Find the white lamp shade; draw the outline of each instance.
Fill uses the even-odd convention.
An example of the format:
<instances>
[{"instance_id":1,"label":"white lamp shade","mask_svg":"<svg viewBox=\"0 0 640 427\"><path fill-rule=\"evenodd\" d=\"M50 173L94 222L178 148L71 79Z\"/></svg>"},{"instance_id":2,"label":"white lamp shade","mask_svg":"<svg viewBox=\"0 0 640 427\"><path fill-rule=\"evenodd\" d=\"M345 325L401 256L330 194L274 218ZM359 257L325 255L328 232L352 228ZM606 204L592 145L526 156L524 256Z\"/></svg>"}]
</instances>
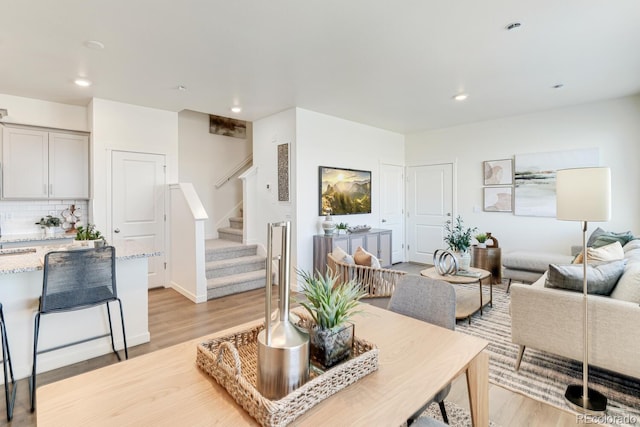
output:
<instances>
[{"instance_id":1,"label":"white lamp shade","mask_svg":"<svg viewBox=\"0 0 640 427\"><path fill-rule=\"evenodd\" d=\"M556 190L557 200L557 219L575 221L609 221L611 213L611 177L609 168L599 167L586 168L564 169L557 172Z\"/></svg>"}]
</instances>

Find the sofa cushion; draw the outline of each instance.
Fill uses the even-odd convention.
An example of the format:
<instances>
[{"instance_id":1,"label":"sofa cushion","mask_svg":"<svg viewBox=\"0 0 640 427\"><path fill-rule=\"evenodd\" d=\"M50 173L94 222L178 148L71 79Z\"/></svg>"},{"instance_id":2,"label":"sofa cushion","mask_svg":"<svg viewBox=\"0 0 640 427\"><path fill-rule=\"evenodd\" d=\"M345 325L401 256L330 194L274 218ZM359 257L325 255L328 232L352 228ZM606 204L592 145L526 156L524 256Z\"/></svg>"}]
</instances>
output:
<instances>
[{"instance_id":1,"label":"sofa cushion","mask_svg":"<svg viewBox=\"0 0 640 427\"><path fill-rule=\"evenodd\" d=\"M504 267L513 270L521 270L537 272L541 274L548 269L549 264L567 264L572 262L573 258L571 255L556 254L545 252L537 252L515 251L504 254L502 258L502 263Z\"/></svg>"},{"instance_id":2,"label":"sofa cushion","mask_svg":"<svg viewBox=\"0 0 640 427\"><path fill-rule=\"evenodd\" d=\"M589 262L596 261L604 262L607 261L620 260L624 258L625 254L622 245L617 241L612 243L598 248L590 247L587 248L587 256ZM582 263L583 259L582 253L579 253L573 263L578 264Z\"/></svg>"},{"instance_id":3,"label":"sofa cushion","mask_svg":"<svg viewBox=\"0 0 640 427\"><path fill-rule=\"evenodd\" d=\"M590 236L587 242L587 247L601 247L619 240L622 246L626 245L630 241L634 239L634 237L631 231L620 232L620 233L606 231L599 227L590 235Z\"/></svg>"},{"instance_id":4,"label":"sofa cushion","mask_svg":"<svg viewBox=\"0 0 640 427\"><path fill-rule=\"evenodd\" d=\"M587 264L587 292L590 294L605 295L609 295L612 291L625 268L626 260L617 260L593 265ZM575 291L583 291L583 266L579 264L560 265L550 264L545 286L548 288L557 288Z\"/></svg>"},{"instance_id":5,"label":"sofa cushion","mask_svg":"<svg viewBox=\"0 0 640 427\"><path fill-rule=\"evenodd\" d=\"M640 239L635 239L630 241L625 245L623 247L624 252L630 251L636 249L640 249Z\"/></svg>"},{"instance_id":6,"label":"sofa cushion","mask_svg":"<svg viewBox=\"0 0 640 427\"><path fill-rule=\"evenodd\" d=\"M628 264L625 268L623 275L619 279L617 284L610 295L611 298L627 301L640 304L640 263L635 263L633 264Z\"/></svg>"}]
</instances>

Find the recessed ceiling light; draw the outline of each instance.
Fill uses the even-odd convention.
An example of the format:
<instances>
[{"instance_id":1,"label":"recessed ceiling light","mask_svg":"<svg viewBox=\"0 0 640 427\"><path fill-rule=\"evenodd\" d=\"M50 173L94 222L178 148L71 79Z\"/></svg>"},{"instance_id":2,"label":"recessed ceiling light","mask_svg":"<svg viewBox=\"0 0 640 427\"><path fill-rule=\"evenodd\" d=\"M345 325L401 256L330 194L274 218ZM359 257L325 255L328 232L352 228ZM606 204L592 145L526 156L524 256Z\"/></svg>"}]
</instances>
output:
<instances>
[{"instance_id":1,"label":"recessed ceiling light","mask_svg":"<svg viewBox=\"0 0 640 427\"><path fill-rule=\"evenodd\" d=\"M102 42L94 40L84 41L84 46L90 49L97 50L101 50L105 48L105 46Z\"/></svg>"},{"instance_id":2,"label":"recessed ceiling light","mask_svg":"<svg viewBox=\"0 0 640 427\"><path fill-rule=\"evenodd\" d=\"M563 84L559 83L561 84L556 84L551 87L554 89L560 89L564 87L564 84Z\"/></svg>"},{"instance_id":3,"label":"recessed ceiling light","mask_svg":"<svg viewBox=\"0 0 640 427\"><path fill-rule=\"evenodd\" d=\"M75 84L82 87L87 87L91 86L92 82L89 80L82 78L78 78L74 80L74 82Z\"/></svg>"},{"instance_id":4,"label":"recessed ceiling light","mask_svg":"<svg viewBox=\"0 0 640 427\"><path fill-rule=\"evenodd\" d=\"M234 113L240 113L242 112L242 108L239 106L232 106L230 110Z\"/></svg>"},{"instance_id":5,"label":"recessed ceiling light","mask_svg":"<svg viewBox=\"0 0 640 427\"><path fill-rule=\"evenodd\" d=\"M461 93L454 96L453 99L457 101L462 101L467 99L468 98L468 94L464 93Z\"/></svg>"},{"instance_id":6,"label":"recessed ceiling light","mask_svg":"<svg viewBox=\"0 0 640 427\"><path fill-rule=\"evenodd\" d=\"M520 26L521 28L521 23L517 22L514 22L509 24L504 28L509 31L519 28Z\"/></svg>"}]
</instances>

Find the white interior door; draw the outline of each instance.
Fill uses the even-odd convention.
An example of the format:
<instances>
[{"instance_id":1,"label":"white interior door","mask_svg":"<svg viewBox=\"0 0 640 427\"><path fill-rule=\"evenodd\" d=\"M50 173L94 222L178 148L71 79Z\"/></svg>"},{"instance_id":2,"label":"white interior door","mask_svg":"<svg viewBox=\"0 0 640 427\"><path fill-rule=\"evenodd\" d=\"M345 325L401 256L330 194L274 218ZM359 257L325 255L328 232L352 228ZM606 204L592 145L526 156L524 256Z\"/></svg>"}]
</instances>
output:
<instances>
[{"instance_id":1,"label":"white interior door","mask_svg":"<svg viewBox=\"0 0 640 427\"><path fill-rule=\"evenodd\" d=\"M148 284L149 288L162 286L166 285L165 276L164 238L165 220L165 155L116 151L112 151L112 192L111 196L112 216L112 241L117 242L123 240L134 240L164 255L149 258L149 269Z\"/></svg>"},{"instance_id":2,"label":"white interior door","mask_svg":"<svg viewBox=\"0 0 640 427\"><path fill-rule=\"evenodd\" d=\"M444 247L444 223L451 218L453 209L453 164L444 164L410 167L407 171L408 178L407 189L407 228L408 258L410 262L432 263L435 250Z\"/></svg>"},{"instance_id":3,"label":"white interior door","mask_svg":"<svg viewBox=\"0 0 640 427\"><path fill-rule=\"evenodd\" d=\"M394 264L400 262L404 262L404 197L404 167L396 165L382 164L380 176L381 202L381 211L380 228L392 230L392 247L391 262Z\"/></svg>"}]
</instances>

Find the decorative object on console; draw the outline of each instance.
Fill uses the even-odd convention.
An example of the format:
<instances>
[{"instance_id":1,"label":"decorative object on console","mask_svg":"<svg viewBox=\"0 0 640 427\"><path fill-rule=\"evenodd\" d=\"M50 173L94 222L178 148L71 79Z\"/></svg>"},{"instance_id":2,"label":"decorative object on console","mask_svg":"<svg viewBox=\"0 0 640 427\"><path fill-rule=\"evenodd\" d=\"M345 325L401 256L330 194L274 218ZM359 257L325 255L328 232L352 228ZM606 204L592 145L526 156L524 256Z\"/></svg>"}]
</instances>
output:
<instances>
[{"instance_id":1,"label":"decorative object on console","mask_svg":"<svg viewBox=\"0 0 640 427\"><path fill-rule=\"evenodd\" d=\"M561 169L572 168L592 167L598 165L599 152L597 148L541 153L515 155L515 195L514 200L515 208L514 215L556 217L556 171Z\"/></svg>"},{"instance_id":2,"label":"decorative object on console","mask_svg":"<svg viewBox=\"0 0 640 427\"><path fill-rule=\"evenodd\" d=\"M483 161L484 179L484 185L509 185L513 183L513 164L512 159L501 159L503 160Z\"/></svg>"},{"instance_id":3,"label":"decorative object on console","mask_svg":"<svg viewBox=\"0 0 640 427\"><path fill-rule=\"evenodd\" d=\"M368 232L370 229L371 231L371 226L365 225L356 225L358 226L348 227L347 230L350 233L357 233Z\"/></svg>"},{"instance_id":4,"label":"decorative object on console","mask_svg":"<svg viewBox=\"0 0 640 427\"><path fill-rule=\"evenodd\" d=\"M486 232L487 238L487 239L485 243L487 247L497 248L499 247L499 243L497 238L491 234L493 233L491 232Z\"/></svg>"},{"instance_id":5,"label":"decorative object on console","mask_svg":"<svg viewBox=\"0 0 640 427\"><path fill-rule=\"evenodd\" d=\"M325 235L329 236L333 234L335 229L336 229L336 225L331 216L331 215L330 211L328 211L322 224L322 227L324 231Z\"/></svg>"},{"instance_id":6,"label":"decorative object on console","mask_svg":"<svg viewBox=\"0 0 640 427\"><path fill-rule=\"evenodd\" d=\"M350 356L354 337L353 325L348 323L351 317L359 312L358 301L367 294L356 281L351 280L337 284L337 276L331 272L327 272L324 276L310 274L300 270L299 275L302 280L302 293L307 299L298 301L307 311L311 315L313 322L309 329L311 348L311 360L326 368L333 366Z\"/></svg>"},{"instance_id":7,"label":"decorative object on console","mask_svg":"<svg viewBox=\"0 0 640 427\"><path fill-rule=\"evenodd\" d=\"M588 221L609 221L611 213L611 177L609 168L594 167L558 170L556 188L557 196L557 216L558 220L580 221L582 225L583 254L587 254L587 243L586 234ZM565 397L569 403L577 410L592 414L600 414L606 412L607 398L598 391L588 388L589 333L588 335L588 294L587 273L588 255L583 261L583 299L584 303L583 312L584 327L583 332L584 341L583 358L583 378L582 385L572 384L566 389Z\"/></svg>"},{"instance_id":8,"label":"decorative object on console","mask_svg":"<svg viewBox=\"0 0 640 427\"><path fill-rule=\"evenodd\" d=\"M346 223L341 222L336 225L337 234L343 234L347 232L349 227L347 223Z\"/></svg>"},{"instance_id":9,"label":"decorative object on console","mask_svg":"<svg viewBox=\"0 0 640 427\"><path fill-rule=\"evenodd\" d=\"M330 211L335 215L360 214L371 213L371 172L369 171L339 168L319 166L319 182L320 186L319 193L320 198L319 203L319 211L321 216L325 212Z\"/></svg>"}]
</instances>

